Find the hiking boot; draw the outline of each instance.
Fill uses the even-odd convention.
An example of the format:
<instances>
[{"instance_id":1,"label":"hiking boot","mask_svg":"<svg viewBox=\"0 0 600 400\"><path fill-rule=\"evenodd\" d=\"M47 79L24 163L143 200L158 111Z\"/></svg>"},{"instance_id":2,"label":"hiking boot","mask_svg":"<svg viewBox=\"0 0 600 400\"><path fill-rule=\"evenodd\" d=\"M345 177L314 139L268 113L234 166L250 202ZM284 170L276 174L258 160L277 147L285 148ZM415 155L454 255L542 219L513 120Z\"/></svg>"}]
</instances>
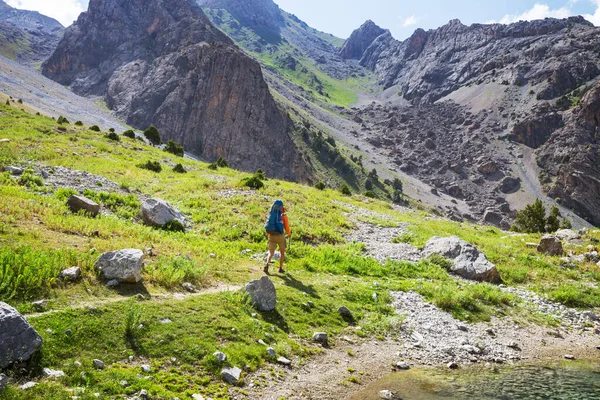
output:
<instances>
[{"instance_id":1,"label":"hiking boot","mask_svg":"<svg viewBox=\"0 0 600 400\"><path fill-rule=\"evenodd\" d=\"M268 265L264 265L266 266L263 268L264 273L267 274L268 274L268 269L269 271Z\"/></svg>"},{"instance_id":2,"label":"hiking boot","mask_svg":"<svg viewBox=\"0 0 600 400\"><path fill-rule=\"evenodd\" d=\"M286 271L282 268L280 268L278 272L282 274L286 273Z\"/></svg>"}]
</instances>

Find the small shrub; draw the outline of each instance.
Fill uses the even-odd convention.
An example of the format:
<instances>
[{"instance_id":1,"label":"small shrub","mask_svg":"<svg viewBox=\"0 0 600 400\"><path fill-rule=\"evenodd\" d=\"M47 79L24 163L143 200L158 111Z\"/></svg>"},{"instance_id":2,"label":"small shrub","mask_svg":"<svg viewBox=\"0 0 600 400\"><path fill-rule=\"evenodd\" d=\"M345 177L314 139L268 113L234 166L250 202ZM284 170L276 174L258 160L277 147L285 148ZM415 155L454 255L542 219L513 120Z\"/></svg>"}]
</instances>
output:
<instances>
[{"instance_id":1,"label":"small shrub","mask_svg":"<svg viewBox=\"0 0 600 400\"><path fill-rule=\"evenodd\" d=\"M346 185L345 183L340 186L339 190L342 194L346 196L350 196L352 193L350 189L347 184Z\"/></svg>"},{"instance_id":2,"label":"small shrub","mask_svg":"<svg viewBox=\"0 0 600 400\"><path fill-rule=\"evenodd\" d=\"M109 128L109 132L111 133L115 133L115 129L113 128Z\"/></svg>"},{"instance_id":3,"label":"small shrub","mask_svg":"<svg viewBox=\"0 0 600 400\"><path fill-rule=\"evenodd\" d=\"M119 135L118 134L114 132L111 132L104 136L108 139L113 141L117 141L117 142L121 140Z\"/></svg>"},{"instance_id":4,"label":"small shrub","mask_svg":"<svg viewBox=\"0 0 600 400\"><path fill-rule=\"evenodd\" d=\"M526 233L542 233L546 232L551 233L556 231L564 226L569 226L572 224L567 219L563 219L562 222L559 222L560 212L556 206L553 206L548 217L546 217L546 210L541 200L537 199L534 203L528 205L522 210L517 212L514 225L510 228L514 231Z\"/></svg>"},{"instance_id":5,"label":"small shrub","mask_svg":"<svg viewBox=\"0 0 600 400\"><path fill-rule=\"evenodd\" d=\"M213 163L214 164L210 164L208 167L208 169L213 170L215 170L215 172L218 168L217 164Z\"/></svg>"},{"instance_id":6,"label":"small shrub","mask_svg":"<svg viewBox=\"0 0 600 400\"><path fill-rule=\"evenodd\" d=\"M217 166L221 168L228 168L229 166L227 162L223 157L219 157L219 158L216 163Z\"/></svg>"},{"instance_id":7,"label":"small shrub","mask_svg":"<svg viewBox=\"0 0 600 400\"><path fill-rule=\"evenodd\" d=\"M158 161L148 161L144 164L139 164L138 167L144 169L159 173L162 171L162 167Z\"/></svg>"},{"instance_id":8,"label":"small shrub","mask_svg":"<svg viewBox=\"0 0 600 400\"><path fill-rule=\"evenodd\" d=\"M184 150L183 146L179 144L172 140L169 140L166 145L164 151L173 154L177 156L182 157L184 156Z\"/></svg>"},{"instance_id":9,"label":"small shrub","mask_svg":"<svg viewBox=\"0 0 600 400\"><path fill-rule=\"evenodd\" d=\"M123 136L127 137L131 139L135 139L136 138L135 134L133 130L125 130L127 131L123 132Z\"/></svg>"},{"instance_id":10,"label":"small shrub","mask_svg":"<svg viewBox=\"0 0 600 400\"><path fill-rule=\"evenodd\" d=\"M57 123L60 124L69 124L69 123L68 119L63 116L59 116L58 120L57 118Z\"/></svg>"},{"instance_id":11,"label":"small shrub","mask_svg":"<svg viewBox=\"0 0 600 400\"><path fill-rule=\"evenodd\" d=\"M316 188L319 190L324 190L326 187L325 183L321 182L317 182L315 185L315 189Z\"/></svg>"},{"instance_id":12,"label":"small shrub","mask_svg":"<svg viewBox=\"0 0 600 400\"><path fill-rule=\"evenodd\" d=\"M100 126L94 125L90 127L89 130L97 132L100 132L101 131L99 127Z\"/></svg>"},{"instance_id":13,"label":"small shrub","mask_svg":"<svg viewBox=\"0 0 600 400\"><path fill-rule=\"evenodd\" d=\"M83 126L83 122L79 120L75 122L75 125L78 126Z\"/></svg>"},{"instance_id":14,"label":"small shrub","mask_svg":"<svg viewBox=\"0 0 600 400\"><path fill-rule=\"evenodd\" d=\"M10 106L11 104L10 105L10 101L11 100L7 99L5 105Z\"/></svg>"},{"instance_id":15,"label":"small shrub","mask_svg":"<svg viewBox=\"0 0 600 400\"><path fill-rule=\"evenodd\" d=\"M401 194L403 191L403 184L401 180L397 178L395 178L392 183L392 186L395 191L399 191Z\"/></svg>"},{"instance_id":16,"label":"small shrub","mask_svg":"<svg viewBox=\"0 0 600 400\"><path fill-rule=\"evenodd\" d=\"M40 189L44 187L44 181L42 177L34 174L33 170L28 169L19 177L18 181L19 185L27 187L31 189L36 190Z\"/></svg>"},{"instance_id":17,"label":"small shrub","mask_svg":"<svg viewBox=\"0 0 600 400\"><path fill-rule=\"evenodd\" d=\"M128 305L127 309L125 313L124 326L125 336L130 339L133 339L138 328L143 312L142 308L133 298L128 301Z\"/></svg>"},{"instance_id":18,"label":"small shrub","mask_svg":"<svg viewBox=\"0 0 600 400\"><path fill-rule=\"evenodd\" d=\"M179 163L173 168L173 172L178 173L187 173L187 171L181 163Z\"/></svg>"},{"instance_id":19,"label":"small shrub","mask_svg":"<svg viewBox=\"0 0 600 400\"><path fill-rule=\"evenodd\" d=\"M367 179L365 182L365 187L367 190L368 191L372 191L373 189L373 183L371 179Z\"/></svg>"},{"instance_id":20,"label":"small shrub","mask_svg":"<svg viewBox=\"0 0 600 400\"><path fill-rule=\"evenodd\" d=\"M373 191L367 190L364 194L365 197L371 198L375 198L377 197Z\"/></svg>"},{"instance_id":21,"label":"small shrub","mask_svg":"<svg viewBox=\"0 0 600 400\"><path fill-rule=\"evenodd\" d=\"M248 178L244 178L242 181L243 185L248 187L254 189L258 190L264 187L264 183L262 181L258 176L254 175Z\"/></svg>"},{"instance_id":22,"label":"small shrub","mask_svg":"<svg viewBox=\"0 0 600 400\"><path fill-rule=\"evenodd\" d=\"M23 100L21 99L20 98L17 102L20 104L23 104Z\"/></svg>"},{"instance_id":23,"label":"small shrub","mask_svg":"<svg viewBox=\"0 0 600 400\"><path fill-rule=\"evenodd\" d=\"M392 239L392 243L396 244L403 243L412 243L412 241L416 238L411 233L405 232L400 235L395 237Z\"/></svg>"},{"instance_id":24,"label":"small shrub","mask_svg":"<svg viewBox=\"0 0 600 400\"><path fill-rule=\"evenodd\" d=\"M161 140L160 134L158 130L155 126L152 125L144 131L144 136L154 145L158 145L162 143L162 138Z\"/></svg>"},{"instance_id":25,"label":"small shrub","mask_svg":"<svg viewBox=\"0 0 600 400\"><path fill-rule=\"evenodd\" d=\"M255 174L255 176L262 180L266 180L267 179L265 174L263 170L262 169L258 169Z\"/></svg>"}]
</instances>

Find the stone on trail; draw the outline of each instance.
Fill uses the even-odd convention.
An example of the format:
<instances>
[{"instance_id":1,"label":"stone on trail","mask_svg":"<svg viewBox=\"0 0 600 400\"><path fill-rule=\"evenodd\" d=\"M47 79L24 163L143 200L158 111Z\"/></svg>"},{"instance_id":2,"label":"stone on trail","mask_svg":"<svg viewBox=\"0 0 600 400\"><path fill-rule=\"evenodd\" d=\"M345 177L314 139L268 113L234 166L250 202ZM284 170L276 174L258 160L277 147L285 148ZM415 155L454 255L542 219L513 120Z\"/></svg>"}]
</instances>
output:
<instances>
[{"instance_id":1,"label":"stone on trail","mask_svg":"<svg viewBox=\"0 0 600 400\"><path fill-rule=\"evenodd\" d=\"M107 280L116 280L120 282L136 283L142 280L141 273L143 266L144 255L143 251L136 249L126 249L102 254L96 262L95 266L96 270L100 271L103 278Z\"/></svg>"},{"instance_id":2,"label":"stone on trail","mask_svg":"<svg viewBox=\"0 0 600 400\"><path fill-rule=\"evenodd\" d=\"M161 227L172 221L176 220L185 226L186 224L186 219L183 213L177 210L164 200L158 199L149 199L144 201L141 207L141 217L146 225Z\"/></svg>"},{"instance_id":3,"label":"stone on trail","mask_svg":"<svg viewBox=\"0 0 600 400\"><path fill-rule=\"evenodd\" d=\"M50 369L51 368L44 368L43 371L43 376L46 378L59 378L65 376L65 374L63 371Z\"/></svg>"},{"instance_id":4,"label":"stone on trail","mask_svg":"<svg viewBox=\"0 0 600 400\"><path fill-rule=\"evenodd\" d=\"M434 254L438 254L448 259L453 261L453 265L450 269L451 272L469 280L482 281L493 283L501 283L501 278L494 264L488 261L485 255L472 245L457 237L434 237L427 242L423 249L423 253L426 257Z\"/></svg>"},{"instance_id":5,"label":"stone on trail","mask_svg":"<svg viewBox=\"0 0 600 400\"><path fill-rule=\"evenodd\" d=\"M271 311L275 309L276 305L276 290L274 285L270 279L266 276L262 276L259 280L253 280L246 285L245 290L249 295L254 306L256 308L260 311Z\"/></svg>"},{"instance_id":6,"label":"stone on trail","mask_svg":"<svg viewBox=\"0 0 600 400\"><path fill-rule=\"evenodd\" d=\"M409 364L403 361L401 362L396 363L395 367L400 370L409 370L410 368Z\"/></svg>"},{"instance_id":7,"label":"stone on trail","mask_svg":"<svg viewBox=\"0 0 600 400\"><path fill-rule=\"evenodd\" d=\"M537 251L544 254L552 256L559 256L564 254L562 243L557 237L550 235L546 235L542 237L542 238L538 247L537 246Z\"/></svg>"},{"instance_id":8,"label":"stone on trail","mask_svg":"<svg viewBox=\"0 0 600 400\"><path fill-rule=\"evenodd\" d=\"M67 205L73 213L77 213L83 210L87 214L93 217L97 216L100 211L100 205L89 199L83 196L73 195L67 201Z\"/></svg>"},{"instance_id":9,"label":"stone on trail","mask_svg":"<svg viewBox=\"0 0 600 400\"><path fill-rule=\"evenodd\" d=\"M105 363L102 361L98 359L94 359L92 362L94 368L98 370L103 370L105 366Z\"/></svg>"},{"instance_id":10,"label":"stone on trail","mask_svg":"<svg viewBox=\"0 0 600 400\"><path fill-rule=\"evenodd\" d=\"M288 359L284 357L279 357L278 359L277 357L277 362L282 365L286 366L290 366L292 362Z\"/></svg>"},{"instance_id":11,"label":"stone on trail","mask_svg":"<svg viewBox=\"0 0 600 400\"><path fill-rule=\"evenodd\" d=\"M328 343L328 334L324 332L317 332L313 334L312 339L315 342L319 343L323 345L327 345Z\"/></svg>"},{"instance_id":12,"label":"stone on trail","mask_svg":"<svg viewBox=\"0 0 600 400\"><path fill-rule=\"evenodd\" d=\"M186 282L182 284L183 289L190 293L194 293L196 290L196 288L190 283Z\"/></svg>"},{"instance_id":13,"label":"stone on trail","mask_svg":"<svg viewBox=\"0 0 600 400\"><path fill-rule=\"evenodd\" d=\"M15 362L27 361L41 348L43 341L41 337L29 323L25 319L25 318L12 307L5 303L0 302L0 370L4 369Z\"/></svg>"},{"instance_id":14,"label":"stone on trail","mask_svg":"<svg viewBox=\"0 0 600 400\"><path fill-rule=\"evenodd\" d=\"M228 383L234 385L239 381L241 374L242 370L236 367L229 367L227 368L223 368L221 371L222 378Z\"/></svg>"},{"instance_id":15,"label":"stone on trail","mask_svg":"<svg viewBox=\"0 0 600 400\"><path fill-rule=\"evenodd\" d=\"M66 281L74 282L79 280L81 278L82 272L80 267L78 267L74 266L74 267L69 268L62 271L59 275L59 277Z\"/></svg>"}]
</instances>

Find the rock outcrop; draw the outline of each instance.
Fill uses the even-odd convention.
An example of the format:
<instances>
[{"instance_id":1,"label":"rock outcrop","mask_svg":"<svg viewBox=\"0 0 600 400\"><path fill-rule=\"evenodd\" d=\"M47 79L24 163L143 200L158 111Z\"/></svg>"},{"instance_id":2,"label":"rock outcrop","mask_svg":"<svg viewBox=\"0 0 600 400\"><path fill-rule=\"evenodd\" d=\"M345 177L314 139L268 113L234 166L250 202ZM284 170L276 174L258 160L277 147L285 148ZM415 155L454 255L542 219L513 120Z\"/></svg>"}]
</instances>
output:
<instances>
[{"instance_id":1,"label":"rock outcrop","mask_svg":"<svg viewBox=\"0 0 600 400\"><path fill-rule=\"evenodd\" d=\"M203 7L226 10L232 14L245 28L255 29L266 28L278 32L285 22L280 9L272 0L198 0L198 4Z\"/></svg>"},{"instance_id":2,"label":"rock outcrop","mask_svg":"<svg viewBox=\"0 0 600 400\"><path fill-rule=\"evenodd\" d=\"M494 283L500 283L501 279L495 265L488 261L485 255L477 250L474 246L457 237L434 237L426 243L423 249L423 254L426 256L437 254L452 261L453 265L450 269L451 272L470 280L483 281Z\"/></svg>"},{"instance_id":3,"label":"rock outcrop","mask_svg":"<svg viewBox=\"0 0 600 400\"><path fill-rule=\"evenodd\" d=\"M141 273L143 266L144 254L141 250L133 249L126 249L102 254L96 262L95 266L96 270L100 273L103 279L108 280L115 280L119 282L134 283L140 282L142 278Z\"/></svg>"},{"instance_id":4,"label":"rock outcrop","mask_svg":"<svg viewBox=\"0 0 600 400\"><path fill-rule=\"evenodd\" d=\"M266 276L264 276L260 279L251 281L246 285L245 290L249 295L254 306L260 311L271 311L275 309L276 305L276 290L274 285L270 279Z\"/></svg>"},{"instance_id":5,"label":"rock outcrop","mask_svg":"<svg viewBox=\"0 0 600 400\"><path fill-rule=\"evenodd\" d=\"M183 213L177 210L164 200L158 199L147 199L142 203L141 210L141 215L145 224L151 226L163 227L168 223L175 220L185 226L187 221Z\"/></svg>"},{"instance_id":6,"label":"rock outcrop","mask_svg":"<svg viewBox=\"0 0 600 400\"><path fill-rule=\"evenodd\" d=\"M22 315L17 312L14 308L5 303L0 302L0 370L4 369L16 362L21 362L30 360L33 355L40 350L43 342L41 337Z\"/></svg>"},{"instance_id":7,"label":"rock outcrop","mask_svg":"<svg viewBox=\"0 0 600 400\"><path fill-rule=\"evenodd\" d=\"M12 7L0 0L0 50L3 56L8 57L25 64L32 64L43 61L50 56L58 44L64 31L64 27L57 21L51 18L37 12L17 9Z\"/></svg>"},{"instance_id":8,"label":"rock outcrop","mask_svg":"<svg viewBox=\"0 0 600 400\"><path fill-rule=\"evenodd\" d=\"M194 0L174 0L169 2L158 0L90 0L88 12L81 14L76 23L68 28L56 51L43 66L43 74L83 95L95 95L104 97L109 107L132 126L144 129L152 124L158 127L164 140L170 139L182 144L187 151L209 160L225 157L233 167L252 171L261 168L271 176L293 180L304 180L308 174L306 165L298 152L288 131L289 121L276 105L263 78L259 64L246 55L226 36L214 27Z\"/></svg>"},{"instance_id":9,"label":"rock outcrop","mask_svg":"<svg viewBox=\"0 0 600 400\"><path fill-rule=\"evenodd\" d=\"M562 243L556 236L548 235L542 236L542 238L538 247L537 246L537 251L544 254L552 256L559 256L564 254Z\"/></svg>"},{"instance_id":10,"label":"rock outcrop","mask_svg":"<svg viewBox=\"0 0 600 400\"><path fill-rule=\"evenodd\" d=\"M388 31L385 30L376 25L373 21L369 20L358 29L354 31L344 44L340 51L341 57L345 59L361 59L366 49L372 44L374 40Z\"/></svg>"},{"instance_id":11,"label":"rock outcrop","mask_svg":"<svg viewBox=\"0 0 600 400\"><path fill-rule=\"evenodd\" d=\"M89 199L83 196L73 195L67 200L67 205L72 212L77 213L81 211L93 217L97 216L100 211L100 205Z\"/></svg>"}]
</instances>

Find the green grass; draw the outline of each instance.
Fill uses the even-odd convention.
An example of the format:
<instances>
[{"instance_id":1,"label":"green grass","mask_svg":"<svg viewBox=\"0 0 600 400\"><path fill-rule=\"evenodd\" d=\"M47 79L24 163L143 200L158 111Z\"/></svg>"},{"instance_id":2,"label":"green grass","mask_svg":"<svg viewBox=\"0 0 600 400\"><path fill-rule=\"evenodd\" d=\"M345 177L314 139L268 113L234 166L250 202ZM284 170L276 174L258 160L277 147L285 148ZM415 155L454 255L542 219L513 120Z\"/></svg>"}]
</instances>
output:
<instances>
[{"instance_id":1,"label":"green grass","mask_svg":"<svg viewBox=\"0 0 600 400\"><path fill-rule=\"evenodd\" d=\"M2 398L18 399L71 398L76 387L86 388L79 398L89 398L96 392L105 397L129 395L144 388L155 398L189 397L193 392L216 398L228 398L212 354L218 350L225 352L231 365L249 366L252 371L269 365L265 348L256 342L260 339L275 346L277 353L303 363L318 350L307 343L315 331L329 332L334 346L338 335L352 333L367 337L384 338L402 324L402 316L394 312L390 290L414 290L439 307L466 321L487 321L493 316L522 312L519 300L488 284L464 284L447 274L448 262L436 256L417 263L390 261L382 264L365 255L364 245L344 242L344 234L354 227L344 203L383 215L363 218L366 222L388 226L405 225L408 233L394 240L421 247L433 236L456 235L480 248L497 267L507 286L523 285L566 305L585 308L600 306L600 292L588 283L599 283L600 268L590 263L570 271L560 267L560 259L539 255L525 243L540 239L537 235L513 236L492 228L435 219L421 211L398 213L387 203L358 196L343 196L336 190L324 190L271 179L258 191L248 191L240 181L253 175L226 168L211 170L207 164L180 158L123 136L120 142L107 142L102 133L67 124L61 133L53 119L31 115L12 107L0 105L0 125L5 127L2 136L12 140L0 145L0 165L22 165L26 160L87 171L111 180L130 192L126 195L101 191L99 187L84 193L113 212L93 218L70 212L64 202L75 191L65 188L49 191L33 172L22 184L4 172L0 174L0 299L6 301L24 313L32 313L31 301L45 298L52 313L28 318L45 340L40 366L64 370L68 376L55 382L46 381L25 393L10 387ZM294 234L285 267L291 274L272 276L278 292L277 311L257 314L243 293L235 291L173 299L173 292L183 292L181 284L188 281L200 289L221 285L239 286L261 275L266 242L263 225L272 200L284 199ZM140 284L107 289L92 267L101 253L126 248L151 249ZM171 232L144 226L136 215L142 195L163 198L185 213L193 225L185 232ZM158 173L136 168L140 160L158 160L165 166L179 161L189 173L175 175L168 168ZM83 279L77 283L65 283L56 278L61 270L76 265L82 267ZM357 326L348 325L336 311L343 304L353 312ZM152 381L140 377L140 363L152 364ZM102 358L109 366L103 371L92 370L91 359ZM529 319L552 325L550 318L532 314ZM600 239L600 232L591 232L584 240ZM82 370L74 366L76 359L84 363ZM123 388L118 381L127 380L131 386ZM128 363L128 355L136 356L135 364ZM582 248L567 246L567 250L582 252ZM130 300L136 295L149 300ZM71 328L73 336L63 334ZM95 310L85 306L96 303ZM159 322L167 317L172 323Z\"/></svg>"}]
</instances>

